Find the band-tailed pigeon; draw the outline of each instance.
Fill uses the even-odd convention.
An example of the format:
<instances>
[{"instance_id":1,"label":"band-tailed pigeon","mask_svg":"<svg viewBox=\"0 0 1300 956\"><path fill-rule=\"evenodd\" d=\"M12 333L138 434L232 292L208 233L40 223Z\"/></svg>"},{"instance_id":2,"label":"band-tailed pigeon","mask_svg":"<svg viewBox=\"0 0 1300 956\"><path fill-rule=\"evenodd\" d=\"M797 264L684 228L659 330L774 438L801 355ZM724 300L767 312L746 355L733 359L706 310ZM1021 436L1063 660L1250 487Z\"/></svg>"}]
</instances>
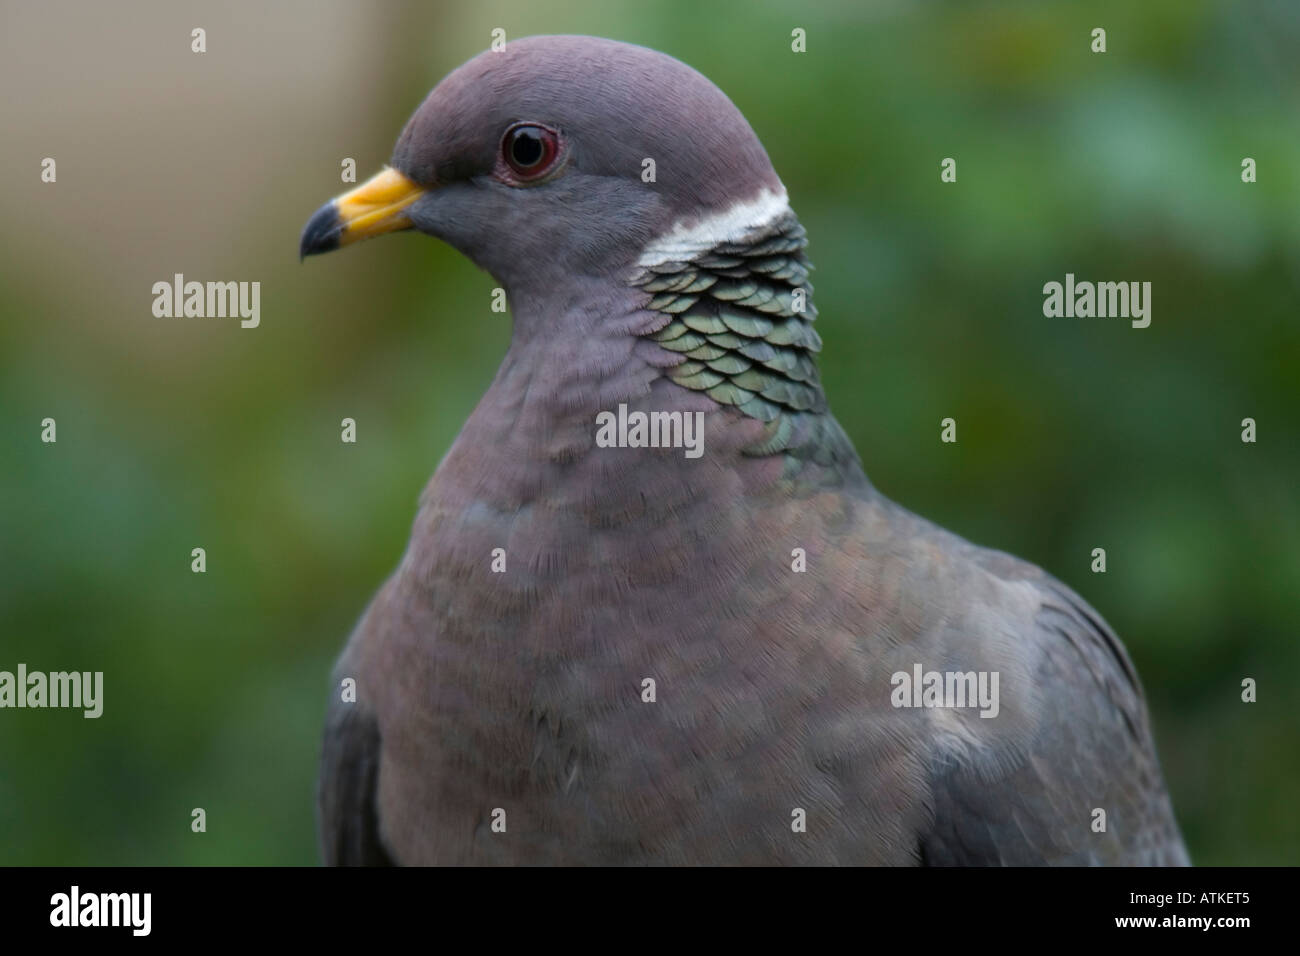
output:
<instances>
[{"instance_id":1,"label":"band-tailed pigeon","mask_svg":"<svg viewBox=\"0 0 1300 956\"><path fill-rule=\"evenodd\" d=\"M588 37L532 37L477 56L442 80L404 128L388 170L317 211L301 236L304 255L410 227L445 240L499 280L513 308L513 340L496 377L425 489L406 554L362 619L337 665L321 769L318 827L327 863L510 863L1177 864L1187 860L1160 773L1139 681L1119 639L1081 598L1042 571L1011 556L977 547L888 501L870 485L819 384L805 237L760 141L730 99L696 71L654 50Z\"/></svg>"}]
</instances>

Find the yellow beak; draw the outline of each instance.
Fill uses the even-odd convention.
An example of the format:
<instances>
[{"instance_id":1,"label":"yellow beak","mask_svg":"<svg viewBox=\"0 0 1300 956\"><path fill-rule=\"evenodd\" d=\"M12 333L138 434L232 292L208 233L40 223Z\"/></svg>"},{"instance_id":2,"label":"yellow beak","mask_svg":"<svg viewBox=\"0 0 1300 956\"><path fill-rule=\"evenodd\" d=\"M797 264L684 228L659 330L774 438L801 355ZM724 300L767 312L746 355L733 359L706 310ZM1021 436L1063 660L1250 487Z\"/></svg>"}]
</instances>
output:
<instances>
[{"instance_id":1,"label":"yellow beak","mask_svg":"<svg viewBox=\"0 0 1300 956\"><path fill-rule=\"evenodd\" d=\"M311 217L303 231L300 243L301 257L329 251L363 239L410 228L413 224L406 214L408 207L422 196L426 191L396 169L386 168L363 184L325 204Z\"/></svg>"}]
</instances>

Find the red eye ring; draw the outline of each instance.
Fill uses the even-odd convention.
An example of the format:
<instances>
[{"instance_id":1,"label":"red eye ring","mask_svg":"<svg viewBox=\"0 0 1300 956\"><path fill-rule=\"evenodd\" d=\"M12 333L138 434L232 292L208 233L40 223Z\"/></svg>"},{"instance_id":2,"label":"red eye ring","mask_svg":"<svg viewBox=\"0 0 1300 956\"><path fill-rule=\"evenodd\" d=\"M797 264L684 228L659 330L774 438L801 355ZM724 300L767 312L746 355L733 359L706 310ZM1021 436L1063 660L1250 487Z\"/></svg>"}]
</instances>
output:
<instances>
[{"instance_id":1,"label":"red eye ring","mask_svg":"<svg viewBox=\"0 0 1300 956\"><path fill-rule=\"evenodd\" d=\"M506 130L501 143L501 158L515 177L522 181L534 181L551 170L560 151L559 135L556 131L536 123L517 123Z\"/></svg>"}]
</instances>

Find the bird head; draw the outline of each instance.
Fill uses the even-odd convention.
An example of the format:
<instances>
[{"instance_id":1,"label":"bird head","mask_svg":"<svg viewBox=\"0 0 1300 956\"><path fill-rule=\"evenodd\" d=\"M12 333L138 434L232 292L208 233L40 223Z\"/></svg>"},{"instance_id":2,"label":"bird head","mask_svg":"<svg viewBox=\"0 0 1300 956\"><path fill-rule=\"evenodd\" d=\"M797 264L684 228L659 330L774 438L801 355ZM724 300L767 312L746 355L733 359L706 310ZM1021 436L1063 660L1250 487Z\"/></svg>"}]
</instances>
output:
<instances>
[{"instance_id":1,"label":"bird head","mask_svg":"<svg viewBox=\"0 0 1300 956\"><path fill-rule=\"evenodd\" d=\"M702 229L706 237L723 238L785 203L785 192L759 140L739 110L704 76L669 56L641 47L593 37L538 36L508 42L500 51L485 51L451 73L431 92L401 132L389 166L366 183L324 205L311 219L302 233L300 252L305 257L388 232L415 229L446 241L492 275L512 294L555 287L564 276L613 276L644 259L647 249Z\"/></svg>"}]
</instances>

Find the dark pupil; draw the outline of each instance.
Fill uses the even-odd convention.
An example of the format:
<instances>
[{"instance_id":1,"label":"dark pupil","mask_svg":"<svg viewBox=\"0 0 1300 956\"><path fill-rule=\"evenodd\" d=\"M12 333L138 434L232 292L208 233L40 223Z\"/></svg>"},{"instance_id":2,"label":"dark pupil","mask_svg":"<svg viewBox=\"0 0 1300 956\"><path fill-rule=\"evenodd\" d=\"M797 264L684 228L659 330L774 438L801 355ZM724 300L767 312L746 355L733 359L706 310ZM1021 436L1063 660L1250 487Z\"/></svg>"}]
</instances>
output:
<instances>
[{"instance_id":1,"label":"dark pupil","mask_svg":"<svg viewBox=\"0 0 1300 956\"><path fill-rule=\"evenodd\" d=\"M544 151L543 143L539 132L532 130L519 130L514 136L511 147L513 157L516 163L523 167L533 166L542 159Z\"/></svg>"}]
</instances>

